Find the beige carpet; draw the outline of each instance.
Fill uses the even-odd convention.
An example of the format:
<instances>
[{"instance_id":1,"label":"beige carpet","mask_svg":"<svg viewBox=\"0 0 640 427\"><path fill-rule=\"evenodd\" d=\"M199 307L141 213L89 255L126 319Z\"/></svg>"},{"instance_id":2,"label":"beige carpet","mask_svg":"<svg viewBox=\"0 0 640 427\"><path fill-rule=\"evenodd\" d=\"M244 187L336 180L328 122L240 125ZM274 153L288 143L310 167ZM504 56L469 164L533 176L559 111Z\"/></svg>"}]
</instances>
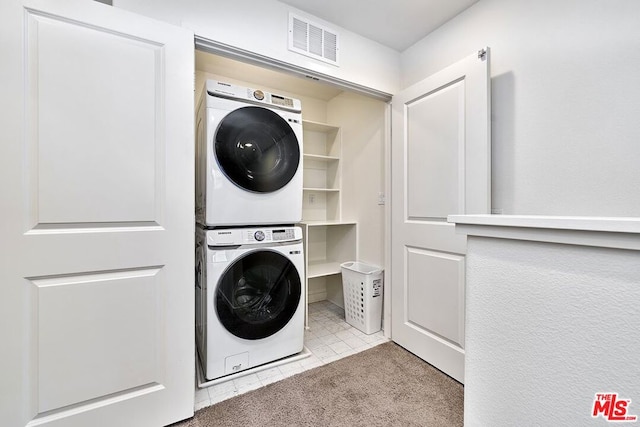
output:
<instances>
[{"instance_id":1,"label":"beige carpet","mask_svg":"<svg viewBox=\"0 0 640 427\"><path fill-rule=\"evenodd\" d=\"M463 386L392 342L388 342L373 348L299 374L198 411L192 419L177 423L172 427L298 426L463 426Z\"/></svg>"}]
</instances>

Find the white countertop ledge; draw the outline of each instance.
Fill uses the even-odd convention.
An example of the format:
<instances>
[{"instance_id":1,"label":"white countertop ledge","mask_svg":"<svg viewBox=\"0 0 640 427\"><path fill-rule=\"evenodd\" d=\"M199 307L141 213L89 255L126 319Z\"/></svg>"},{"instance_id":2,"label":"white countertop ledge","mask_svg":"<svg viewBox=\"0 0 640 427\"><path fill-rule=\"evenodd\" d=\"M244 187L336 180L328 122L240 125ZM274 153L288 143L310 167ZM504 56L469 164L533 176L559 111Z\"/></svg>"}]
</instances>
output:
<instances>
[{"instance_id":1,"label":"white countertop ledge","mask_svg":"<svg viewBox=\"0 0 640 427\"><path fill-rule=\"evenodd\" d=\"M538 241L568 244L640 250L640 218L634 217L596 217L562 216L506 215L490 215L448 215L448 222L455 224L457 233L475 236L534 241Z\"/></svg>"},{"instance_id":2,"label":"white countertop ledge","mask_svg":"<svg viewBox=\"0 0 640 427\"><path fill-rule=\"evenodd\" d=\"M640 233L640 217L592 217L570 216L546 216L524 215L487 215L448 215L448 222L458 224L492 226L509 227L517 227L551 229L579 230L588 231L631 233Z\"/></svg>"}]
</instances>

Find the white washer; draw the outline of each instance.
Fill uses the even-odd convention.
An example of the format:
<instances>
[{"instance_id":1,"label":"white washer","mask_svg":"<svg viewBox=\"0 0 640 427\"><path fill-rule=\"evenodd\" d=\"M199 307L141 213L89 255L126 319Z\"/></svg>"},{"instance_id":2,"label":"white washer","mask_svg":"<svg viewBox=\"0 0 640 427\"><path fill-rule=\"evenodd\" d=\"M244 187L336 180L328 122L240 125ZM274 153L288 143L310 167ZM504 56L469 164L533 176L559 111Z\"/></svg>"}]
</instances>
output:
<instances>
[{"instance_id":1,"label":"white washer","mask_svg":"<svg viewBox=\"0 0 640 427\"><path fill-rule=\"evenodd\" d=\"M304 344L304 308L305 300L302 231L298 226L277 228L244 228L205 230L198 228L196 236L196 341L205 377L210 380L238 372L301 352Z\"/></svg>"},{"instance_id":2,"label":"white washer","mask_svg":"<svg viewBox=\"0 0 640 427\"><path fill-rule=\"evenodd\" d=\"M208 79L198 108L196 122L196 221L204 227L286 224L300 222L302 214L302 144L303 140L301 106L300 100L281 96L256 89L243 87Z\"/></svg>"}]
</instances>

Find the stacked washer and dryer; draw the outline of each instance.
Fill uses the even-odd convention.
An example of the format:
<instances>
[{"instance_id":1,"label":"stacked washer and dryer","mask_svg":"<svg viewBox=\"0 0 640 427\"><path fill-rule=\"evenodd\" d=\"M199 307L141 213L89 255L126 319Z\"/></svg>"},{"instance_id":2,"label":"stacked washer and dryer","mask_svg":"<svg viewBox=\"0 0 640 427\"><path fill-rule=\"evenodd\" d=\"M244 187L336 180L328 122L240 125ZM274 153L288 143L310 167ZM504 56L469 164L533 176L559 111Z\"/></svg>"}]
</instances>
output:
<instances>
[{"instance_id":1,"label":"stacked washer and dryer","mask_svg":"<svg viewBox=\"0 0 640 427\"><path fill-rule=\"evenodd\" d=\"M304 261L301 229L294 226L302 217L302 128L301 105L299 100L209 79L197 110L196 128L196 338L198 351L205 378L211 380L261 365L302 351L304 338Z\"/></svg>"}]
</instances>

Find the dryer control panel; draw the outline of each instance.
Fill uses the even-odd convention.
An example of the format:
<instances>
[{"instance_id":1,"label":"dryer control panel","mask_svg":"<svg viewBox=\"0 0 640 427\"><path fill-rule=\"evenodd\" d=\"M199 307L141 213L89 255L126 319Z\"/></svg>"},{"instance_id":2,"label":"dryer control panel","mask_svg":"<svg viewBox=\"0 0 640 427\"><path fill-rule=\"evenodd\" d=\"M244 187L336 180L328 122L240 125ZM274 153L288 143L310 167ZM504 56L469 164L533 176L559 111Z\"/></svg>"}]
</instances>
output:
<instances>
[{"instance_id":1,"label":"dryer control panel","mask_svg":"<svg viewBox=\"0 0 640 427\"><path fill-rule=\"evenodd\" d=\"M216 80L206 80L206 90L209 95L218 97L238 100L258 104L264 104L295 112L301 112L301 101L295 98L291 98L257 89L244 87Z\"/></svg>"},{"instance_id":2,"label":"dryer control panel","mask_svg":"<svg viewBox=\"0 0 640 427\"><path fill-rule=\"evenodd\" d=\"M266 228L248 228L226 229L216 229L207 231L207 242L208 246L227 246L249 244L261 244L296 241L302 239L302 231L300 227L270 227Z\"/></svg>"}]
</instances>

